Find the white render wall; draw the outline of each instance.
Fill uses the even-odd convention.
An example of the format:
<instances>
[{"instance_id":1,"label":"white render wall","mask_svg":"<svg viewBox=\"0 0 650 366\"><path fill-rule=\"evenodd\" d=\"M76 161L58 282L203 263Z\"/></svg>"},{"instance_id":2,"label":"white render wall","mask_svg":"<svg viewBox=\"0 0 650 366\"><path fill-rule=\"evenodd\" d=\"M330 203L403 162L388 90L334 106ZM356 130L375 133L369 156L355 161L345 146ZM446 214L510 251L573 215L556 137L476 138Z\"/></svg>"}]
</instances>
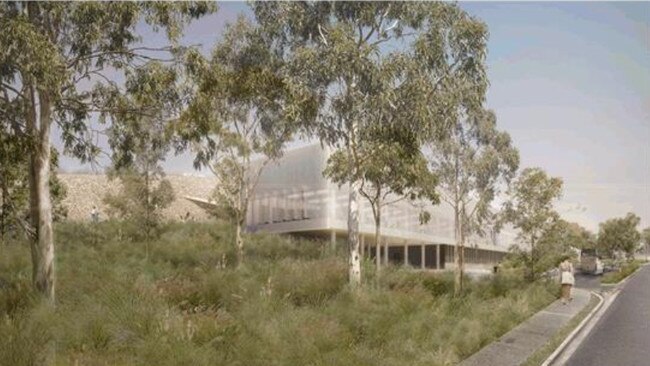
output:
<instances>
[{"instance_id":1,"label":"white render wall","mask_svg":"<svg viewBox=\"0 0 650 366\"><path fill-rule=\"evenodd\" d=\"M348 186L339 187L329 182L322 174L328 155L328 149L315 144L288 151L278 162L267 165L260 177L255 196L251 201L247 223L248 230L281 233L323 231L347 232ZM429 205L425 208L431 215L431 220L422 226L419 222L419 209L404 200L395 204L385 207L382 212L382 233L387 239L390 245L419 244L454 244L453 223L453 210L443 202L435 206ZM504 232L494 237L486 238L470 238L466 246L505 252L514 241L515 235L510 232ZM373 236L375 230L372 211L366 199L360 195L360 232L364 235Z\"/></svg>"}]
</instances>

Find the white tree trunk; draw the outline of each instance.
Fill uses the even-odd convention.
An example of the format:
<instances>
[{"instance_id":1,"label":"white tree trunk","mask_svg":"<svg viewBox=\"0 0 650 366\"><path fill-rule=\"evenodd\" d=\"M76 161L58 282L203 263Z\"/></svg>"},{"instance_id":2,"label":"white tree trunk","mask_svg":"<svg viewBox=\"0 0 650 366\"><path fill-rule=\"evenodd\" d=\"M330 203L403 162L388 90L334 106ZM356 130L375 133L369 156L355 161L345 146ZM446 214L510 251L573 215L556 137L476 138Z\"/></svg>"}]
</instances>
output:
<instances>
[{"instance_id":1,"label":"white tree trunk","mask_svg":"<svg viewBox=\"0 0 650 366\"><path fill-rule=\"evenodd\" d=\"M382 248L381 243L381 213L380 208L376 210L375 225L375 237L376 257L376 261L377 271L379 271L381 266L381 252Z\"/></svg>"},{"instance_id":2,"label":"white tree trunk","mask_svg":"<svg viewBox=\"0 0 650 366\"><path fill-rule=\"evenodd\" d=\"M235 238L236 242L237 262L238 267L242 265L243 261L243 247L244 245L242 235L242 225L241 221L237 220Z\"/></svg>"},{"instance_id":3,"label":"white tree trunk","mask_svg":"<svg viewBox=\"0 0 650 366\"><path fill-rule=\"evenodd\" d=\"M462 291L463 287L463 260L462 225L459 208L455 207L454 225L455 249L454 253L455 265L455 272L454 293L457 297Z\"/></svg>"},{"instance_id":4,"label":"white tree trunk","mask_svg":"<svg viewBox=\"0 0 650 366\"><path fill-rule=\"evenodd\" d=\"M28 124L32 124L30 129L35 133L35 141L31 152L29 177L30 193L30 209L31 225L33 230L31 244L31 250L33 270L33 282L35 287L51 305L54 305L55 295L54 241L52 226L52 207L49 187L50 167L50 145L51 107L48 98L41 95L40 101L40 117L36 116L35 110L28 117ZM35 109L37 104L33 98L32 105ZM36 118L40 119L39 127L36 126Z\"/></svg>"},{"instance_id":5,"label":"white tree trunk","mask_svg":"<svg viewBox=\"0 0 650 366\"><path fill-rule=\"evenodd\" d=\"M348 218L348 235L349 257L349 282L352 287L358 287L361 282L361 270L359 250L359 190L361 186L361 182L359 181L350 182Z\"/></svg>"}]
</instances>

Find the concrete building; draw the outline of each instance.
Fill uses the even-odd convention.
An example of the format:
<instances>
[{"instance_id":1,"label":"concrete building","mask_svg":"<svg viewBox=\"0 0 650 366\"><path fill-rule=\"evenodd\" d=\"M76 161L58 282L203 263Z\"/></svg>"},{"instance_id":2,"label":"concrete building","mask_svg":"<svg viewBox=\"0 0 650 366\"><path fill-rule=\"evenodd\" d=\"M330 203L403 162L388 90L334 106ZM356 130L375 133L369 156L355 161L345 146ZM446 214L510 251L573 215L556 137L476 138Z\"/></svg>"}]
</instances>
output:
<instances>
[{"instance_id":1,"label":"concrete building","mask_svg":"<svg viewBox=\"0 0 650 366\"><path fill-rule=\"evenodd\" d=\"M250 204L246 223L248 232L262 231L266 232L328 238L334 242L347 236L348 186L340 187L328 181L322 174L330 151L317 144L288 151L278 162L268 165L262 173L255 195ZM419 224L420 209L405 201L386 206L382 212L382 234L388 245L388 258L390 262L407 265L423 269L448 269L454 266L454 249L453 211L445 204L429 205L425 208L431 215L431 220L426 224ZM491 271L494 264L501 260L516 236L511 233L502 233L485 238L469 237L465 254L468 271ZM360 240L363 252L371 257L376 256L374 238L375 227L371 207L365 198L360 195ZM202 200L190 198L200 205ZM385 257L382 249L380 256Z\"/></svg>"}]
</instances>

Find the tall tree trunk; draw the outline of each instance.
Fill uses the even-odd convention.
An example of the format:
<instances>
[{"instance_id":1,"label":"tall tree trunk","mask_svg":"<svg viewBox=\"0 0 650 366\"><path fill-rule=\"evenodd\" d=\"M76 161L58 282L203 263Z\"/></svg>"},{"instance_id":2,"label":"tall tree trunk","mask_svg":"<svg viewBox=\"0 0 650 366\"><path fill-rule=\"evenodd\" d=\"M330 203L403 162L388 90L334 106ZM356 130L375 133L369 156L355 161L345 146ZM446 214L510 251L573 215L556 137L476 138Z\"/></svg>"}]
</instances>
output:
<instances>
[{"instance_id":1,"label":"tall tree trunk","mask_svg":"<svg viewBox=\"0 0 650 366\"><path fill-rule=\"evenodd\" d=\"M50 169L50 138L51 116L51 104L47 93L41 92L39 100L40 112L38 118L35 110L37 105L35 97L35 91L31 91L31 110L28 114L28 127L34 135L34 145L31 150L29 175L30 197L30 211L31 225L33 230L31 244L31 249L33 269L32 278L35 287L51 305L54 305L55 295L54 240L52 226L52 208L49 185ZM36 126L37 117L40 121L39 126Z\"/></svg>"},{"instance_id":2,"label":"tall tree trunk","mask_svg":"<svg viewBox=\"0 0 650 366\"><path fill-rule=\"evenodd\" d=\"M536 278L535 268L536 260L536 256L535 245L536 239L535 235L531 235L531 251L530 258L529 271L528 278L529 276L529 281L533 282Z\"/></svg>"},{"instance_id":3,"label":"tall tree trunk","mask_svg":"<svg viewBox=\"0 0 650 366\"><path fill-rule=\"evenodd\" d=\"M242 264L244 255L243 251L243 247L244 245L242 235L242 228L243 224L242 220L238 219L236 224L235 237L236 244L237 260L237 265L239 268Z\"/></svg>"},{"instance_id":4,"label":"tall tree trunk","mask_svg":"<svg viewBox=\"0 0 650 366\"><path fill-rule=\"evenodd\" d=\"M381 213L380 206L378 203L375 212L375 237L376 257L376 261L377 271L379 271L381 266Z\"/></svg>"},{"instance_id":5,"label":"tall tree trunk","mask_svg":"<svg viewBox=\"0 0 650 366\"><path fill-rule=\"evenodd\" d=\"M464 205L461 210L460 236L460 242L459 263L460 265L458 269L459 283L459 293L462 293L464 286L465 261L465 246L466 238L465 215L465 210Z\"/></svg>"},{"instance_id":6,"label":"tall tree trunk","mask_svg":"<svg viewBox=\"0 0 650 366\"><path fill-rule=\"evenodd\" d=\"M462 253L462 224L460 218L460 211L457 205L454 209L454 225L455 233L454 231L455 245L454 257L455 263L455 272L454 291L454 295L457 296L462 293L463 280L462 275Z\"/></svg>"},{"instance_id":7,"label":"tall tree trunk","mask_svg":"<svg viewBox=\"0 0 650 366\"><path fill-rule=\"evenodd\" d=\"M383 240L384 262L386 267L389 263L389 247L388 242L387 240Z\"/></svg>"},{"instance_id":8,"label":"tall tree trunk","mask_svg":"<svg viewBox=\"0 0 650 366\"><path fill-rule=\"evenodd\" d=\"M2 195L2 200L0 208L0 239L4 244L5 236L6 232L8 231L6 226L7 226L6 222L8 194L7 181L7 177L3 175L0 179L0 184L2 184L2 190L0 194Z\"/></svg>"},{"instance_id":9,"label":"tall tree trunk","mask_svg":"<svg viewBox=\"0 0 650 366\"><path fill-rule=\"evenodd\" d=\"M248 191L250 184L246 175L247 168L243 170L242 169L240 177L237 207L236 228L235 236L237 257L237 266L238 268L243 264L244 256L244 243L242 235L243 230L246 223L246 219L248 208L249 196ZM245 160L246 167L249 167L250 163L247 156Z\"/></svg>"},{"instance_id":10,"label":"tall tree trunk","mask_svg":"<svg viewBox=\"0 0 650 366\"><path fill-rule=\"evenodd\" d=\"M359 249L359 202L358 193L362 183L357 179L356 181L350 182L349 191L348 227L349 262L348 264L349 274L349 282L351 286L356 287L360 285L361 281L361 271Z\"/></svg>"}]
</instances>

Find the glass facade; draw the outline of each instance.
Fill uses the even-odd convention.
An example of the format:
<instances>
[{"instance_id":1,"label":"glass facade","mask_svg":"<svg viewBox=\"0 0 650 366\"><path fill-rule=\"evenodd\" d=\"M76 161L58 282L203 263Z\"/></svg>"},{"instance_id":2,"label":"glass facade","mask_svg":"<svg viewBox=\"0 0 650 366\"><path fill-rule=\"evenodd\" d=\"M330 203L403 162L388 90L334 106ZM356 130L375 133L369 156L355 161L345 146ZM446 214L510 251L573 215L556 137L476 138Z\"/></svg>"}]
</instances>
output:
<instances>
[{"instance_id":1,"label":"glass facade","mask_svg":"<svg viewBox=\"0 0 650 366\"><path fill-rule=\"evenodd\" d=\"M278 162L267 165L261 174L255 195L251 201L247 221L248 231L263 231L279 233L318 232L337 232L343 235L347 230L347 215L349 192L347 186L338 186L330 182L322 175L329 153L328 149L317 145L311 145L288 151ZM425 224L420 224L419 219L420 208L404 200L385 207L382 212L382 234L386 239L389 246L402 246L406 244L454 244L453 211L444 203L434 206L429 204L423 207L431 214L431 220ZM511 232L503 232L498 234L481 237L475 236L468 238L467 247L492 251L505 252L514 241L515 235ZM359 195L360 211L360 233L367 236L371 240L375 231L375 227L371 208L365 197ZM490 257L476 254L476 259Z\"/></svg>"}]
</instances>

